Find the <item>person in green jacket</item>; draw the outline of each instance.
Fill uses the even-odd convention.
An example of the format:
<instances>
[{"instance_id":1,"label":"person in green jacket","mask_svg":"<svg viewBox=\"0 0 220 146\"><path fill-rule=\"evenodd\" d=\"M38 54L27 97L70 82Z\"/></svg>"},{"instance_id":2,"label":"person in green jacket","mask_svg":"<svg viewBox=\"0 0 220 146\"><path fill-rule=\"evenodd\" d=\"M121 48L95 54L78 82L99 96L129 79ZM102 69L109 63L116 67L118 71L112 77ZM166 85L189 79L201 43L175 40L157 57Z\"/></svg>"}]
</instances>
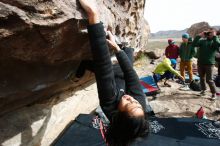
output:
<instances>
[{"instance_id":1,"label":"person in green jacket","mask_svg":"<svg viewBox=\"0 0 220 146\"><path fill-rule=\"evenodd\" d=\"M193 79L192 61L192 59L195 54L195 49L192 45L192 39L189 35L188 33L184 33L182 36L182 42L179 49L179 55L181 60L180 63L180 72L181 76L183 76L185 80L185 69L186 67L189 74L189 78L191 82Z\"/></svg>"},{"instance_id":2,"label":"person in green jacket","mask_svg":"<svg viewBox=\"0 0 220 146\"><path fill-rule=\"evenodd\" d=\"M170 87L171 87L171 85L167 83L167 79L168 81L172 76L173 74L180 78L181 80L185 79L172 67L175 66L177 62L176 59L171 59L165 58L160 64L159 63L153 73L153 77L156 83L165 78L165 80L164 85Z\"/></svg>"},{"instance_id":3,"label":"person in green jacket","mask_svg":"<svg viewBox=\"0 0 220 146\"><path fill-rule=\"evenodd\" d=\"M213 80L213 71L215 63L215 55L220 45L220 43L219 39L216 35L216 30L214 29L209 29L211 30L201 32L198 36L196 36L193 42L193 47L198 47L198 55L197 53L198 61L198 72L200 77L200 81L202 92L201 90L201 95L204 95L206 90L206 88L205 79L208 84L210 88L212 95L212 99L216 99L216 88L215 84ZM206 76L206 80L205 78Z\"/></svg>"},{"instance_id":4,"label":"person in green jacket","mask_svg":"<svg viewBox=\"0 0 220 146\"><path fill-rule=\"evenodd\" d=\"M220 46L219 49L218 48L217 52L215 56L215 59L218 65L217 67L218 69L218 74L217 74L219 78L220 76ZM220 38L220 30L216 32L218 33L217 34L218 38Z\"/></svg>"}]
</instances>

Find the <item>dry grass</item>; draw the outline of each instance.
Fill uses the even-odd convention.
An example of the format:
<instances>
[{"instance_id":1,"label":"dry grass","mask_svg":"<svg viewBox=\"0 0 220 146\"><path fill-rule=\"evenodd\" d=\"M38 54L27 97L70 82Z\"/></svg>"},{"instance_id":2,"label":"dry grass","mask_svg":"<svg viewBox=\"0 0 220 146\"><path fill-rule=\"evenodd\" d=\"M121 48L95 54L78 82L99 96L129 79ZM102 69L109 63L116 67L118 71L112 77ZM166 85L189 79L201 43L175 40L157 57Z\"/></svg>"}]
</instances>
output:
<instances>
[{"instance_id":1,"label":"dry grass","mask_svg":"<svg viewBox=\"0 0 220 146\"><path fill-rule=\"evenodd\" d=\"M148 42L147 46L147 50L154 51L152 50L159 49L165 49L168 45L167 40L169 39L149 39ZM177 45L179 45L181 41L181 39L179 38L174 38L173 40L175 41Z\"/></svg>"}]
</instances>

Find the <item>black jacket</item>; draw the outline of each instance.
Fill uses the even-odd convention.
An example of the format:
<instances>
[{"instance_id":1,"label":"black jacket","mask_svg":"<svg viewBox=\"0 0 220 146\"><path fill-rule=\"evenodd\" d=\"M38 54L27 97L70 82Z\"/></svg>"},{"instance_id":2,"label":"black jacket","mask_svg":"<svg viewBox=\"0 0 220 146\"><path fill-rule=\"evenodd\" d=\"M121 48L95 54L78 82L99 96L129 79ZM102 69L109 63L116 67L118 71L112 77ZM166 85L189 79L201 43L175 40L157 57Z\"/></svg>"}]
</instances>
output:
<instances>
[{"instance_id":1,"label":"black jacket","mask_svg":"<svg viewBox=\"0 0 220 146\"><path fill-rule=\"evenodd\" d=\"M111 62L109 50L106 40L106 35L102 23L97 23L99 24L90 25L88 26L88 30L91 48L92 53L94 62L95 62L95 74L97 85L99 98L101 107L104 112L111 122L112 113L113 115L115 111L117 111L118 104L123 94L121 90L122 87L125 92L125 93L135 98L142 106L145 111L146 111L146 97L142 90L141 85L140 85L138 76L133 68L132 64L125 52L122 50L117 53L116 54L120 67L124 74L124 89L121 85L117 85L121 83L117 82L116 81L113 69L113 66Z\"/></svg>"}]
</instances>

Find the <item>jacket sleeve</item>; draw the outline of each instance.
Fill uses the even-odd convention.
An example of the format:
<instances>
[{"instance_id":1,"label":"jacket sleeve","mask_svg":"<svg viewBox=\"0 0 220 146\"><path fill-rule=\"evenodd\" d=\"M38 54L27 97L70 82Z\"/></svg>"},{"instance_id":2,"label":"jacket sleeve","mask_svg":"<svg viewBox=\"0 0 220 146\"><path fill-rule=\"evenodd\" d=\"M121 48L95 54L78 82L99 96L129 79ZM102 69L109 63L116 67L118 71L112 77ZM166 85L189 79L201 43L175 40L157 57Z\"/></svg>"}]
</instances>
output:
<instances>
[{"instance_id":1,"label":"jacket sleeve","mask_svg":"<svg viewBox=\"0 0 220 146\"><path fill-rule=\"evenodd\" d=\"M94 62L96 67L95 68L95 74L97 85L99 98L101 105L106 103L113 102L117 99L115 99L116 91L116 87L114 78L113 67L110 59L110 55L108 46L106 40L106 35L104 29L104 27L102 23L96 23L98 24L89 25L88 27L88 31L91 48L91 50L93 57Z\"/></svg>"},{"instance_id":2,"label":"jacket sleeve","mask_svg":"<svg viewBox=\"0 0 220 146\"><path fill-rule=\"evenodd\" d=\"M191 55L193 58L196 54L196 52L195 47L191 46Z\"/></svg>"},{"instance_id":3,"label":"jacket sleeve","mask_svg":"<svg viewBox=\"0 0 220 146\"><path fill-rule=\"evenodd\" d=\"M200 45L200 39L201 37L200 36L196 36L192 43L192 46L195 47L200 47L201 43Z\"/></svg>"},{"instance_id":4,"label":"jacket sleeve","mask_svg":"<svg viewBox=\"0 0 220 146\"><path fill-rule=\"evenodd\" d=\"M167 63L164 64L167 69L168 70L172 73L176 75L176 76L180 76L180 74L178 73L179 72L174 69L173 68L172 66Z\"/></svg>"},{"instance_id":5,"label":"jacket sleeve","mask_svg":"<svg viewBox=\"0 0 220 146\"><path fill-rule=\"evenodd\" d=\"M165 51L165 55L168 59L168 47L166 47Z\"/></svg>"},{"instance_id":6,"label":"jacket sleeve","mask_svg":"<svg viewBox=\"0 0 220 146\"><path fill-rule=\"evenodd\" d=\"M177 50L178 54L176 55L180 56L180 47L178 45L177 48L178 52Z\"/></svg>"},{"instance_id":7,"label":"jacket sleeve","mask_svg":"<svg viewBox=\"0 0 220 146\"><path fill-rule=\"evenodd\" d=\"M182 54L181 55L182 51L181 53L182 50L182 44L180 44L180 46L178 50L178 53L181 60Z\"/></svg>"},{"instance_id":8,"label":"jacket sleeve","mask_svg":"<svg viewBox=\"0 0 220 146\"><path fill-rule=\"evenodd\" d=\"M123 50L122 50L117 53L116 52L116 56L118 60L120 66L124 74L124 78L126 86L126 89L130 95L134 97L142 106L145 112L146 111L147 111L146 103L147 103L146 97L142 90L141 85L139 81L139 78L136 72L133 68L133 64L132 66L131 62L126 54Z\"/></svg>"},{"instance_id":9,"label":"jacket sleeve","mask_svg":"<svg viewBox=\"0 0 220 146\"><path fill-rule=\"evenodd\" d=\"M218 50L220 46L220 41L218 37L219 36L214 36L213 39L213 45L214 49Z\"/></svg>"},{"instance_id":10,"label":"jacket sleeve","mask_svg":"<svg viewBox=\"0 0 220 146\"><path fill-rule=\"evenodd\" d=\"M196 47L194 47L195 52L194 57L198 59L199 49Z\"/></svg>"},{"instance_id":11,"label":"jacket sleeve","mask_svg":"<svg viewBox=\"0 0 220 146\"><path fill-rule=\"evenodd\" d=\"M126 54L123 50L122 50L117 53L116 52L116 56L118 60L120 66L124 74L124 78L126 83L126 86L135 93L136 91L141 92L142 92L141 85L140 85L138 76L135 70L134 70L130 60L128 58Z\"/></svg>"}]
</instances>

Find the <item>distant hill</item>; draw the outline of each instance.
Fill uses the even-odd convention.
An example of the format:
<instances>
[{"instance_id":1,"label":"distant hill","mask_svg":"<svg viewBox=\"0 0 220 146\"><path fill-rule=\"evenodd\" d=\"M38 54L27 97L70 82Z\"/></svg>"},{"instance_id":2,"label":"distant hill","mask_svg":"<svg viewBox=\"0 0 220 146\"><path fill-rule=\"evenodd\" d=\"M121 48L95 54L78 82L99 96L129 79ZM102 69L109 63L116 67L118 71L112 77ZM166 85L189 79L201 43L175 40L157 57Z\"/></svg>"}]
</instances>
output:
<instances>
[{"instance_id":1,"label":"distant hill","mask_svg":"<svg viewBox=\"0 0 220 146\"><path fill-rule=\"evenodd\" d=\"M151 33L150 35L150 39L157 39L172 38L180 38L183 33L187 32L187 29L189 28L187 28L183 30L171 30L163 31L159 31L155 33ZM215 28L219 30L220 30L220 26L212 26Z\"/></svg>"},{"instance_id":2,"label":"distant hill","mask_svg":"<svg viewBox=\"0 0 220 146\"><path fill-rule=\"evenodd\" d=\"M212 26L215 28L219 30L220 30L220 26Z\"/></svg>"},{"instance_id":3,"label":"distant hill","mask_svg":"<svg viewBox=\"0 0 220 146\"><path fill-rule=\"evenodd\" d=\"M159 31L155 33L151 33L150 35L150 39L156 39L171 38L180 38L183 33L187 32L187 29L183 29L185 30L171 30L163 31Z\"/></svg>"}]
</instances>

